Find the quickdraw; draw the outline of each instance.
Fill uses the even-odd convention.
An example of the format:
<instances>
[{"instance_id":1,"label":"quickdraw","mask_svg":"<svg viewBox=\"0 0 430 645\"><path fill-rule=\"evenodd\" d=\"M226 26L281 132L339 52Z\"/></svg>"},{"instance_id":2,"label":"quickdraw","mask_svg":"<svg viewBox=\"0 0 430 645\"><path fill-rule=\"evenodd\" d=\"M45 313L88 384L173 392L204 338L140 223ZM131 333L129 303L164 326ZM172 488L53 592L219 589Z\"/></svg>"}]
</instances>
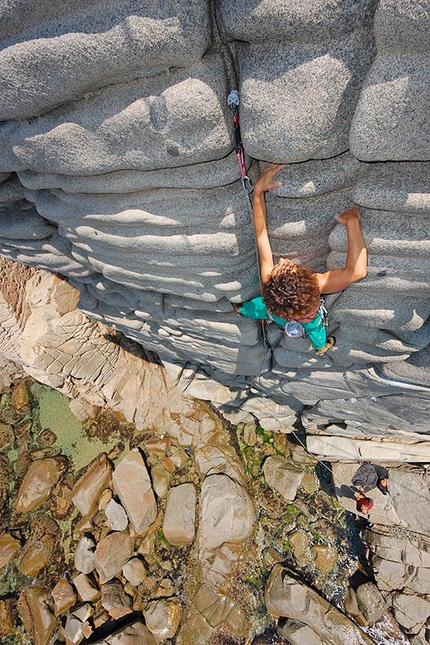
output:
<instances>
[{"instance_id":1,"label":"quickdraw","mask_svg":"<svg viewBox=\"0 0 430 645\"><path fill-rule=\"evenodd\" d=\"M232 90L228 96L227 102L232 111L232 121L235 140L235 150L237 158L241 176L242 185L245 191L249 194L253 192L252 182L246 171L245 156L243 145L241 138L239 119L239 108L240 100L238 90Z\"/></svg>"}]
</instances>

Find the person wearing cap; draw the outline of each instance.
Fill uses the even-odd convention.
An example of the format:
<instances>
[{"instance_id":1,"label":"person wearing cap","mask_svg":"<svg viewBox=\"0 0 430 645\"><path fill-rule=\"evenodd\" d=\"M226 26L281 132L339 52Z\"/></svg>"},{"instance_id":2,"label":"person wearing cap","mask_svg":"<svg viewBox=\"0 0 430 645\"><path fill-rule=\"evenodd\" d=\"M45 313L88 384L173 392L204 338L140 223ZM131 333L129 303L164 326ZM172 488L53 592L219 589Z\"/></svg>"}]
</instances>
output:
<instances>
[{"instance_id":1,"label":"person wearing cap","mask_svg":"<svg viewBox=\"0 0 430 645\"><path fill-rule=\"evenodd\" d=\"M366 516L367 516L369 512L373 507L374 503L372 499L368 497L364 494L360 492L355 493L356 503L356 507L357 511Z\"/></svg>"}]
</instances>

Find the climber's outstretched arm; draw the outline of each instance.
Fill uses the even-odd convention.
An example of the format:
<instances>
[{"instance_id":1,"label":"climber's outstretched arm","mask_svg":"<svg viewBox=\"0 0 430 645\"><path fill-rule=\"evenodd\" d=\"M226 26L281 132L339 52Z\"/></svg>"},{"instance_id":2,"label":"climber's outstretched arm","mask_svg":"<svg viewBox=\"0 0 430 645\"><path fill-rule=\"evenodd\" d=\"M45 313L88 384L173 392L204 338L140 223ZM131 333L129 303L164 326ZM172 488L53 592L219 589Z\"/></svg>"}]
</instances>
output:
<instances>
[{"instance_id":1,"label":"climber's outstretched arm","mask_svg":"<svg viewBox=\"0 0 430 645\"><path fill-rule=\"evenodd\" d=\"M360 211L357 205L336 218L338 222L346 226L348 243L347 256L345 267L331 270L321 274L317 274L321 293L325 294L337 292L347 287L353 283L363 278L367 275L367 250L360 224Z\"/></svg>"},{"instance_id":2,"label":"climber's outstretched arm","mask_svg":"<svg viewBox=\"0 0 430 645\"><path fill-rule=\"evenodd\" d=\"M264 285L266 283L274 266L273 254L267 229L266 214L266 209L264 193L269 190L282 185L281 182L274 182L274 175L286 166L284 164L268 164L261 173L254 186L253 211L253 218L256 240L260 262L261 280Z\"/></svg>"}]
</instances>

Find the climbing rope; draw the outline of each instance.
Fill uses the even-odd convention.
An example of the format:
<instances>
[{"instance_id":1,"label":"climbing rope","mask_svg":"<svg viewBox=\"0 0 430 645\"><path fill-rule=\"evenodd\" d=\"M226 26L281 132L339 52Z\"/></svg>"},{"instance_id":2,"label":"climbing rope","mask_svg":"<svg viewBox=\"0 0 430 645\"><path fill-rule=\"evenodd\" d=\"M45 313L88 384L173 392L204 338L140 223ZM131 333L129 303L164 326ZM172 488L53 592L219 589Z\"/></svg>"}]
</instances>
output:
<instances>
[{"instance_id":1,"label":"climbing rope","mask_svg":"<svg viewBox=\"0 0 430 645\"><path fill-rule=\"evenodd\" d=\"M252 182L246 171L245 154L241 136L239 114L240 97L238 90L232 90L228 96L227 101L232 113L232 123L235 141L235 150L241 177L242 186L247 200L249 210L252 218L252 201L251 196L253 191ZM349 489L352 493L356 492L354 488L336 479L331 469L320 459L308 451L307 447L301 440L295 431L291 431L291 433L308 454L314 457L330 474L332 478L336 483ZM264 367L264 361L271 355L272 349L267 341L264 323L262 323L262 334L265 351L265 357L260 371L256 378L260 375ZM403 485L395 482L394 485L426 500L429 501L428 497ZM257 242L254 236L257 260L260 291L262 290L262 285ZM341 448L337 447L338 450L350 457L353 461L357 461L356 456ZM324 306L324 321L327 326L327 313ZM379 514L372 512L372 517ZM279 420L277 421L281 429ZM394 482L390 482L390 487L393 483ZM266 403L266 407L270 410Z\"/></svg>"},{"instance_id":2,"label":"climbing rope","mask_svg":"<svg viewBox=\"0 0 430 645\"><path fill-rule=\"evenodd\" d=\"M334 475L331 468L315 454L309 452L308 448L301 440L297 433L291 429L291 433L303 448L307 454L311 455L322 466L329 472L334 482L335 482L340 486L344 486L354 494L357 490L349 485L337 479ZM409 488L403 484L397 483L390 481L390 487L393 485L403 489L428 502L430 501L429 497ZM340 451L352 458L352 461L357 461L357 456L341 448L336 448ZM385 515L375 513L372 509L372 517L376 516L385 517ZM266 404L263 397L262 402L271 413L270 407ZM281 423L277 418L276 420L281 431ZM428 470L424 469L426 474Z\"/></svg>"},{"instance_id":3,"label":"climbing rope","mask_svg":"<svg viewBox=\"0 0 430 645\"><path fill-rule=\"evenodd\" d=\"M227 103L231 110L232 114L232 121L235 143L235 150L241 177L242 186L246 197L249 214L252 221L252 212L253 208L251 196L253 191L252 180L248 175L246 170L245 155L240 129L239 112L240 99L238 90L232 90L228 96ZM262 320L261 325L262 336L265 356L264 356L260 370L257 377L261 374L264 368L265 361L271 356L272 349L266 338L266 331L264 322ZM254 235L255 252L256 252L260 292L262 292L262 286L260 266L257 242Z\"/></svg>"}]
</instances>

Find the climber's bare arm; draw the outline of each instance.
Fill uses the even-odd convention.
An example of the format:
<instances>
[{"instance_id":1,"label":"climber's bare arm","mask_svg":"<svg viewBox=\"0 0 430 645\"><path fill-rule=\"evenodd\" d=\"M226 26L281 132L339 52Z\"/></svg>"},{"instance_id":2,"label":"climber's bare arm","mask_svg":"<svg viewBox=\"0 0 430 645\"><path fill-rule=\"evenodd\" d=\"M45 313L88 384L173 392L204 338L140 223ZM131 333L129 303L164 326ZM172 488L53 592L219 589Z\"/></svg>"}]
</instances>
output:
<instances>
[{"instance_id":1,"label":"climber's bare arm","mask_svg":"<svg viewBox=\"0 0 430 645\"><path fill-rule=\"evenodd\" d=\"M274 182L274 175L286 166L284 164L268 164L261 173L254 186L253 211L253 218L256 240L260 263L261 279L263 284L266 283L274 266L273 254L267 229L266 214L266 209L264 193L274 188L282 185L281 182Z\"/></svg>"},{"instance_id":2,"label":"climber's bare arm","mask_svg":"<svg viewBox=\"0 0 430 645\"><path fill-rule=\"evenodd\" d=\"M321 274L317 274L321 293L325 294L334 293L343 289L366 276L367 272L367 250L360 224L360 211L357 205L336 218L338 222L346 226L348 243L347 256L345 267L331 270Z\"/></svg>"}]
</instances>

